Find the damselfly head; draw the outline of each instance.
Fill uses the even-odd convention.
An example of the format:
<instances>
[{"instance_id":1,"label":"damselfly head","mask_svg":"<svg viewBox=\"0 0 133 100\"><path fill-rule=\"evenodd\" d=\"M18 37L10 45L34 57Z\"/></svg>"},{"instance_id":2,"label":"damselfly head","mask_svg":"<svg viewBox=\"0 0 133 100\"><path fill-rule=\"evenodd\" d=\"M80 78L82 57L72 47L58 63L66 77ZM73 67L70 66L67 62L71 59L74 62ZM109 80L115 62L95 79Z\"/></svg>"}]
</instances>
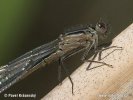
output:
<instances>
[{"instance_id":1,"label":"damselfly head","mask_svg":"<svg viewBox=\"0 0 133 100\"><path fill-rule=\"evenodd\" d=\"M109 25L101 19L97 22L97 23L95 27L95 29L98 33L98 36L103 38L107 38L107 37L109 30Z\"/></svg>"}]
</instances>

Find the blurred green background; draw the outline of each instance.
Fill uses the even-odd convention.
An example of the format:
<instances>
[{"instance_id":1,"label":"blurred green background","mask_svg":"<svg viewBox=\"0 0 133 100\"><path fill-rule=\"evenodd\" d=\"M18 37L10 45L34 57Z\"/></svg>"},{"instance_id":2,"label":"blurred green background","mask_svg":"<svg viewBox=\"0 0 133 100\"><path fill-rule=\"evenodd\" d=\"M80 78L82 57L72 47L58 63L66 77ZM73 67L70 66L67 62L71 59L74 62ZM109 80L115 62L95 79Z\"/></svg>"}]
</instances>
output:
<instances>
[{"instance_id":1,"label":"blurred green background","mask_svg":"<svg viewBox=\"0 0 133 100\"><path fill-rule=\"evenodd\" d=\"M35 0L37 1L29 0L1 0L0 3L0 66L6 64L10 61L29 51L30 50L34 49L34 48L52 40L58 37L60 33L62 33L64 28L72 26L78 24L83 24L90 23L94 24L98 21L100 17L105 18L108 20L111 25L112 29L112 36L109 38L111 39L113 38L124 29L133 22L133 1L131 0L75 0ZM57 80L57 75L55 75L57 72L57 64L50 65L48 66L52 69L44 69L37 72L33 75L16 84L8 90L6 91L8 92L12 92L12 91L17 93L21 91L23 93L28 90L29 92L27 93L32 93L32 91L37 92L37 97L40 98L46 94L58 83ZM51 75L50 72L54 76L49 76ZM35 85L39 83L39 86ZM68 66L70 62L69 61ZM33 85L30 84L32 83Z\"/></svg>"}]
</instances>

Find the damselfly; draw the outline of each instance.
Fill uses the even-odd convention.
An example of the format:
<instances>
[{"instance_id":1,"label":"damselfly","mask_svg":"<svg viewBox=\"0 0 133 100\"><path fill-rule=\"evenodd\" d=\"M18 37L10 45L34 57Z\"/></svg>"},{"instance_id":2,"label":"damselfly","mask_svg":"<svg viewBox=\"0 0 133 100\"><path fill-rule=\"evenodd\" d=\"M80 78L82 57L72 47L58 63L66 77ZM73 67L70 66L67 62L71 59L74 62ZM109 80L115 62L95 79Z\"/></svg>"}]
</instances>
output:
<instances>
[{"instance_id":1,"label":"damselfly","mask_svg":"<svg viewBox=\"0 0 133 100\"><path fill-rule=\"evenodd\" d=\"M41 67L37 65L39 65L44 66L54 61L59 61L58 74L59 80L60 82L61 72L61 68L63 68L66 73L72 84L72 94L73 92L73 83L71 78L68 72L66 67L63 65L63 61L67 58L75 54L80 51L85 50L85 51L83 54L82 59L83 61L86 60L87 54L89 53L90 49L92 49L96 50L98 45L98 39L103 39L107 37L108 35L108 25L101 20L93 27L92 25L80 25L79 27L71 29L66 31L62 34L55 40L49 43L43 45L29 52L10 62L7 65L3 66L0 67L0 92L2 92L11 86L15 83L22 79L26 76L28 75L39 68ZM109 64L103 63L104 64L110 66ZM98 62L101 63L103 62Z\"/></svg>"}]
</instances>

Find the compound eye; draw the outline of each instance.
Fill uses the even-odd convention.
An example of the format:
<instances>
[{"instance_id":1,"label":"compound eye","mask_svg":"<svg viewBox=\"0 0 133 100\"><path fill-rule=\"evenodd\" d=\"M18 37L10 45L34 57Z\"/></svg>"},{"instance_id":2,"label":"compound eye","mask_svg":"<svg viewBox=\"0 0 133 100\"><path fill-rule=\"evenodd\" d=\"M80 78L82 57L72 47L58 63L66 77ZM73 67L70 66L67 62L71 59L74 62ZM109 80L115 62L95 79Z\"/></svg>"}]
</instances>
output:
<instances>
[{"instance_id":1,"label":"compound eye","mask_svg":"<svg viewBox=\"0 0 133 100\"><path fill-rule=\"evenodd\" d=\"M97 31L101 33L106 33L107 31L107 24L100 22L98 24L97 22L96 29Z\"/></svg>"}]
</instances>

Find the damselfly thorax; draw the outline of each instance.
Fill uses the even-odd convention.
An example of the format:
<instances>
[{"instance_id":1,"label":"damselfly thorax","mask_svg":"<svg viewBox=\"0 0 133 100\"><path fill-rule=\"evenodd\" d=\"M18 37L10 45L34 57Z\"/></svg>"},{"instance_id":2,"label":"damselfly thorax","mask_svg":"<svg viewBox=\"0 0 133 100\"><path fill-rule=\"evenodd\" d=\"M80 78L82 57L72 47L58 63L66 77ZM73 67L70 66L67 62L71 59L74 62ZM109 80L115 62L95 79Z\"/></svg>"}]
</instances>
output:
<instances>
[{"instance_id":1,"label":"damselfly thorax","mask_svg":"<svg viewBox=\"0 0 133 100\"><path fill-rule=\"evenodd\" d=\"M96 38L95 36L96 34L95 35L96 31L94 29L93 31L95 32L91 33L90 32L90 31L86 33L80 33L65 35L61 34L59 37L59 41L60 40L58 44L58 48L59 48L56 52L52 54L48 57L45 59L46 63L50 63L51 61L56 60L60 57L62 57L62 56L67 54L68 53L69 53L74 50L76 51L80 49L85 48L93 42Z\"/></svg>"}]
</instances>

